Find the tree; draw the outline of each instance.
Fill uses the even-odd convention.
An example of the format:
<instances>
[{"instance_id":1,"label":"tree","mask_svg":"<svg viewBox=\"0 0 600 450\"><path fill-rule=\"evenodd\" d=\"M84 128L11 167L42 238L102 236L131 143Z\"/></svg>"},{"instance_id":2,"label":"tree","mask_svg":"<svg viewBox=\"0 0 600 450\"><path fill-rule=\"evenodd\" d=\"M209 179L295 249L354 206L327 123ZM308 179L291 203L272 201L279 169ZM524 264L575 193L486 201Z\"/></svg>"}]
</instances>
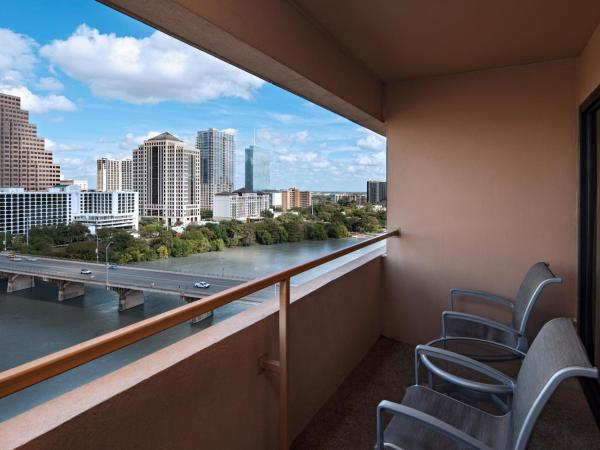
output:
<instances>
[{"instance_id":1,"label":"tree","mask_svg":"<svg viewBox=\"0 0 600 450\"><path fill-rule=\"evenodd\" d=\"M177 257L184 256L189 256L193 251L193 245L191 241L183 239L175 239L173 242L171 252L171 256Z\"/></svg>"},{"instance_id":2,"label":"tree","mask_svg":"<svg viewBox=\"0 0 600 450\"><path fill-rule=\"evenodd\" d=\"M266 209L260 212L260 216L264 218L272 218L274 217L274 213L270 210L268 209Z\"/></svg>"},{"instance_id":3,"label":"tree","mask_svg":"<svg viewBox=\"0 0 600 450\"><path fill-rule=\"evenodd\" d=\"M160 259L167 259L169 256L169 252L167 247L163 244L160 244L157 249L157 253Z\"/></svg>"},{"instance_id":4,"label":"tree","mask_svg":"<svg viewBox=\"0 0 600 450\"><path fill-rule=\"evenodd\" d=\"M306 237L310 240L324 240L328 238L325 228L322 223L310 223L305 226L306 232Z\"/></svg>"},{"instance_id":5,"label":"tree","mask_svg":"<svg viewBox=\"0 0 600 450\"><path fill-rule=\"evenodd\" d=\"M349 235L348 231L346 227L343 223L339 222L332 222L327 225L327 235L331 238L343 238Z\"/></svg>"},{"instance_id":6,"label":"tree","mask_svg":"<svg viewBox=\"0 0 600 450\"><path fill-rule=\"evenodd\" d=\"M273 238L270 232L264 229L260 229L262 230L257 230L256 235L256 240L259 244L266 245L272 245L274 242Z\"/></svg>"},{"instance_id":7,"label":"tree","mask_svg":"<svg viewBox=\"0 0 600 450\"><path fill-rule=\"evenodd\" d=\"M201 209L200 214L202 220L208 220L213 218L213 211L210 209Z\"/></svg>"}]
</instances>

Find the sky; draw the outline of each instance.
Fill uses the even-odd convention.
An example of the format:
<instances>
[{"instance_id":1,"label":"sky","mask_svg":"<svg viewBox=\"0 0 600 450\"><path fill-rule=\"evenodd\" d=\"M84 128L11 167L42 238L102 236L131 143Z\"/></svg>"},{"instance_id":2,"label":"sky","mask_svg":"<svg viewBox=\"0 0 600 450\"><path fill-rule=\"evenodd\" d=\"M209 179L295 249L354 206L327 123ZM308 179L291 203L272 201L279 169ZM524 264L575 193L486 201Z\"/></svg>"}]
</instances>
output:
<instances>
[{"instance_id":1,"label":"sky","mask_svg":"<svg viewBox=\"0 0 600 450\"><path fill-rule=\"evenodd\" d=\"M95 188L95 160L101 157L126 158L143 140L167 130L194 148L196 132L211 127L234 133L236 144L236 187L242 187L244 180L244 148L254 143L272 151L271 187L275 189L293 187L318 191L365 191L367 179L385 180L385 138L316 105L230 65L92 0L4 0L0 17L0 92L21 96L23 108L30 111L30 121L38 126L38 135L46 139L46 148L52 150L65 178L85 179Z\"/></svg>"}]
</instances>

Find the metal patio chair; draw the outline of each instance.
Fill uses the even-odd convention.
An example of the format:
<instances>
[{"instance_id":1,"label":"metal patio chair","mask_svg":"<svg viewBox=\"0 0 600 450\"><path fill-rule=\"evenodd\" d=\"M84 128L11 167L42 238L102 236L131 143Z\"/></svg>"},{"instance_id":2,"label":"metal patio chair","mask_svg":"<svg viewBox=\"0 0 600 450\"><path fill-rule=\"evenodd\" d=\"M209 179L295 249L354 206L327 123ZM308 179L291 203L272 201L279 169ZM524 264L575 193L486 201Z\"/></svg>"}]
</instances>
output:
<instances>
[{"instance_id":1,"label":"metal patio chair","mask_svg":"<svg viewBox=\"0 0 600 450\"><path fill-rule=\"evenodd\" d=\"M506 351L515 357L523 358L528 348L528 342L525 333L528 320L532 311L544 288L550 284L561 283L562 279L552 273L547 263L539 262L529 268L518 290L515 301L485 292L466 289L450 289L450 310L442 313L442 337L433 341L429 345L444 343L454 340L474 342ZM459 295L468 298L479 298L509 308L512 313L512 319L508 325L485 317L454 311L454 298ZM492 357L483 357L472 356L478 360L495 359Z\"/></svg>"},{"instance_id":2,"label":"metal patio chair","mask_svg":"<svg viewBox=\"0 0 600 450\"><path fill-rule=\"evenodd\" d=\"M548 400L561 382L572 377L583 377L598 378L598 370L590 364L583 346L570 318L558 318L547 323L532 343L530 351L526 355L516 380L510 378L498 371L478 361L438 348L418 345L416 352L416 370L423 355L439 358L478 372L497 381L499 384L488 384L465 380L460 381L473 388L499 390L507 394L512 394L513 401L512 410L502 415L491 414L418 384L408 388L401 404L382 400L377 409L377 450L390 449L485 449L520 450L525 449L536 421ZM385 412L394 415L387 427L383 430L383 416Z\"/></svg>"}]
</instances>

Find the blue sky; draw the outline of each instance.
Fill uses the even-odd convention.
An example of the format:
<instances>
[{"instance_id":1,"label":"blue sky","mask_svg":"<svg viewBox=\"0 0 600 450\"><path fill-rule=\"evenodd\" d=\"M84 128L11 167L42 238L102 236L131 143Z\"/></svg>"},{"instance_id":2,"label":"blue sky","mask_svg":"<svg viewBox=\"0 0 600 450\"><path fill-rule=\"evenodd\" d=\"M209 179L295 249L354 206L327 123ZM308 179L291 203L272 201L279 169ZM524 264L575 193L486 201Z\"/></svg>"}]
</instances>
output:
<instances>
[{"instance_id":1,"label":"blue sky","mask_svg":"<svg viewBox=\"0 0 600 450\"><path fill-rule=\"evenodd\" d=\"M243 185L243 149L253 142L272 151L272 188L283 188L293 186L310 190L365 191L367 179L385 179L385 139L341 117L184 44L103 5L91 0L17 1L3 1L0 17L0 91L21 96L24 108L30 110L32 122L38 125L38 134L45 138L66 178L85 178L95 187L95 159L104 156L122 158L131 156L131 151L144 139L155 133L169 131L193 146L196 131L211 127L230 130L235 134L237 150L236 187Z\"/></svg>"}]
</instances>

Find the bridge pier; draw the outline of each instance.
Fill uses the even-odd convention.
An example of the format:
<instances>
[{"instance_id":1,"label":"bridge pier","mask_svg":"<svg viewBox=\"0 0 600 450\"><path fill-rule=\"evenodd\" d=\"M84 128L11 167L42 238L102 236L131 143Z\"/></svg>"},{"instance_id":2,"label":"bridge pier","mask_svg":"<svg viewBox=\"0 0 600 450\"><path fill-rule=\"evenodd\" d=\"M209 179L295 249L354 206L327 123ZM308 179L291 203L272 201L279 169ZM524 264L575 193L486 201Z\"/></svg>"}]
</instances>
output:
<instances>
[{"instance_id":1,"label":"bridge pier","mask_svg":"<svg viewBox=\"0 0 600 450\"><path fill-rule=\"evenodd\" d=\"M143 304L144 302L144 298L143 291L131 289L115 287L110 287L111 290L119 294L119 311L124 311Z\"/></svg>"},{"instance_id":2,"label":"bridge pier","mask_svg":"<svg viewBox=\"0 0 600 450\"><path fill-rule=\"evenodd\" d=\"M58 299L60 302L85 295L85 287L84 283L79 283L70 281L62 280L56 280L56 284L58 285Z\"/></svg>"},{"instance_id":3,"label":"bridge pier","mask_svg":"<svg viewBox=\"0 0 600 450\"><path fill-rule=\"evenodd\" d=\"M213 316L214 311L212 310L205 313L199 315L193 318L190 322L192 324L198 323ZM188 303L190 303L198 300L198 298L188 297L184 295L181 295L181 298Z\"/></svg>"},{"instance_id":4,"label":"bridge pier","mask_svg":"<svg viewBox=\"0 0 600 450\"><path fill-rule=\"evenodd\" d=\"M7 293L10 293L34 287L35 285L34 276L14 274L8 274Z\"/></svg>"}]
</instances>

